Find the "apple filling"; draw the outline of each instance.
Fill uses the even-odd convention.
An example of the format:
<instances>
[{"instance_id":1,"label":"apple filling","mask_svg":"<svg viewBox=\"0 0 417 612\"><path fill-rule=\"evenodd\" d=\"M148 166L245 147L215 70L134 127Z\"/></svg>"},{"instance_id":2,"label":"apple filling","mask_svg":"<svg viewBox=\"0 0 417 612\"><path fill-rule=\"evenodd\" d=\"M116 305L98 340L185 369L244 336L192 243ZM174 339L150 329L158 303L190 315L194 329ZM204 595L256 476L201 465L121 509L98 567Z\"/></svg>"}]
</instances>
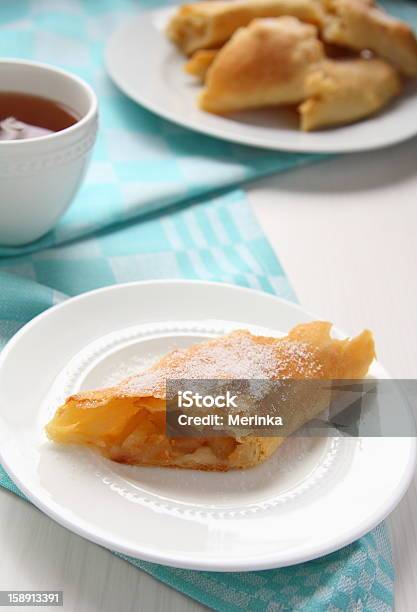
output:
<instances>
[{"instance_id":1,"label":"apple filling","mask_svg":"<svg viewBox=\"0 0 417 612\"><path fill-rule=\"evenodd\" d=\"M200 450L199 456L204 455L220 461L226 460L237 447L238 443L233 437L169 438L165 435L165 400L153 398L143 398L139 401L128 398L118 398L103 402L103 405L83 407L82 402L69 400L64 410L59 410L46 429L49 437L55 441L70 444L78 444L95 447L105 456L117 462L131 464L138 463L150 465L161 465L168 464L181 457L192 455Z\"/></svg>"}]
</instances>

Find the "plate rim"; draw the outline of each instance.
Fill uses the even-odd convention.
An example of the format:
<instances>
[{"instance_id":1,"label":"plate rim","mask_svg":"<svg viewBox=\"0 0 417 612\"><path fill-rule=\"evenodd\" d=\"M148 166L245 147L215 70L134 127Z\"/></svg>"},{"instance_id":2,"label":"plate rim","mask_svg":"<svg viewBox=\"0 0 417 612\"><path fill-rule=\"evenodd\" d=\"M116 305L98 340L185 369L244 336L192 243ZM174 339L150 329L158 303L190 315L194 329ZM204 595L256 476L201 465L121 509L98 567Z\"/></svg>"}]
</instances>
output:
<instances>
[{"instance_id":1,"label":"plate rim","mask_svg":"<svg viewBox=\"0 0 417 612\"><path fill-rule=\"evenodd\" d=\"M398 504L406 492L413 477L417 463L417 438L406 438L409 443L408 463L403 471L402 476L385 506L376 511L365 521L345 531L342 536L335 537L331 541L307 553L296 549L292 553L290 561L283 559L283 553L278 554L274 553L248 556L238 564L233 560L222 560L220 565L218 559L206 559L197 562L188 556L146 548L139 550L123 545L116 545L98 533L91 533L88 522L83 519L72 521L55 509L55 503L47 504L37 492L32 492L15 472L13 468L5 458L0 444L0 462L11 479L34 505L59 524L84 538L108 549L146 561L184 569L226 572L251 571L287 567L319 558L336 551L352 543L370 531L386 518ZM193 285L225 287L243 293L256 294L273 301L278 301L312 318L321 319L292 301L259 290L215 281L203 281L195 279L168 279L162 280L136 281L111 285L83 293L53 306L38 315L22 327L8 342L0 353L0 370L7 358L8 354L23 335L33 326L50 315L51 311L70 307L73 302L87 300L92 295L114 291L126 286L137 286L141 288L151 285Z\"/></svg>"},{"instance_id":2,"label":"plate rim","mask_svg":"<svg viewBox=\"0 0 417 612\"><path fill-rule=\"evenodd\" d=\"M417 123L414 130L405 135L394 132L391 137L381 142L373 142L369 143L367 139L363 140L362 144L346 144L342 149L331 145L324 145L318 148L313 145L308 147L288 143L277 145L271 142L265 142L255 136L253 137L237 131L236 136L228 133L224 134L221 128L207 127L192 120L188 121L158 103L151 102L147 97L139 94L119 76L117 68L113 65L113 50L119 38L125 38L124 33L130 30L134 24L141 21L145 15L148 19L172 13L177 5L172 6L155 9L144 10L124 21L113 31L109 37L105 48L104 57L105 68L110 78L120 91L137 104L168 121L194 132L204 134L230 143L274 151L317 154L317 155L346 154L377 150L392 147L402 142L409 140L417 135ZM417 105L417 92L416 94L416 107Z\"/></svg>"}]
</instances>

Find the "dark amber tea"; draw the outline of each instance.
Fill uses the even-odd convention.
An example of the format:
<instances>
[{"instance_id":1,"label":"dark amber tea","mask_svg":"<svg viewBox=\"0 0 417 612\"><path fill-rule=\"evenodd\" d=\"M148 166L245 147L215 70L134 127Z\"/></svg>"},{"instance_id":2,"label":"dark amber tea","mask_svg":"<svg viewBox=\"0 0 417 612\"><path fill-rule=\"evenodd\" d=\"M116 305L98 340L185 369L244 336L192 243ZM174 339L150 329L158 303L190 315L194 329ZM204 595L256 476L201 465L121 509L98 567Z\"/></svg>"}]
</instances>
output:
<instances>
[{"instance_id":1,"label":"dark amber tea","mask_svg":"<svg viewBox=\"0 0 417 612\"><path fill-rule=\"evenodd\" d=\"M0 92L0 140L19 140L43 136L60 131L76 123L79 119L74 111L63 104L46 98L17 92Z\"/></svg>"}]
</instances>

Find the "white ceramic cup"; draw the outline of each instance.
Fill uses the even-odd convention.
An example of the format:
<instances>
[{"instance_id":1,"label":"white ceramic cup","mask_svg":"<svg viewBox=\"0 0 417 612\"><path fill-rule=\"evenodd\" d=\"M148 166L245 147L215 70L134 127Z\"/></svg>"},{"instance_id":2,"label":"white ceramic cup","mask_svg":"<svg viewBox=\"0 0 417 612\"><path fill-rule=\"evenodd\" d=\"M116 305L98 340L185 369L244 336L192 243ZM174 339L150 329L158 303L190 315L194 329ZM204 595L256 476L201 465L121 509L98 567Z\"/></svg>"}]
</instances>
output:
<instances>
[{"instance_id":1,"label":"white ceramic cup","mask_svg":"<svg viewBox=\"0 0 417 612\"><path fill-rule=\"evenodd\" d=\"M76 76L53 66L24 60L2 59L0 63L0 91L17 92L40 96L64 104L75 111L80 120L68 128L45 136L23 140L0 141L0 245L21 245L34 241L50 230L67 209L82 182L96 136L98 120L98 105L96 95L88 84Z\"/></svg>"}]
</instances>

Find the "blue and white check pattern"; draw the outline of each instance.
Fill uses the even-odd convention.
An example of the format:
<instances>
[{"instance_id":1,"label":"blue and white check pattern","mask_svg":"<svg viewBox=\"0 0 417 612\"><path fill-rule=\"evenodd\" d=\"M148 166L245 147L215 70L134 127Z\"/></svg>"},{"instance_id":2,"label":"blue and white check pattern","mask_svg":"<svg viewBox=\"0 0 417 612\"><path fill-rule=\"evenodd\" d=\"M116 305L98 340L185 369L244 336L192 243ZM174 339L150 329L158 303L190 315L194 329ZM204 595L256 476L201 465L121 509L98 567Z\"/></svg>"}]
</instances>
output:
<instances>
[{"instance_id":1,"label":"blue and white check pattern","mask_svg":"<svg viewBox=\"0 0 417 612\"><path fill-rule=\"evenodd\" d=\"M85 78L95 89L100 99L101 127L92 164L86 182L71 208L53 232L35 243L22 248L0 247L0 348L26 322L55 303L70 296L105 285L135 280L178 277L217 280L257 288L294 300L292 291L281 267L253 216L241 191L232 187L252 178L292 168L319 159L312 155L276 153L241 147L187 131L159 118L129 101L111 84L103 68L103 43L114 28L127 16L152 3L133 0L18 0L0 4L0 55L29 58L61 65ZM320 560L285 569L243 573L196 572L169 568L128 558L129 562L212 608L227 612L246 610L276 612L282 610L380 612L392 610L394 579L389 541L383 525L353 544ZM417 7L403 0L388 0L384 3L393 12L417 25ZM21 494L0 466L0 485L17 494Z\"/></svg>"}]
</instances>

